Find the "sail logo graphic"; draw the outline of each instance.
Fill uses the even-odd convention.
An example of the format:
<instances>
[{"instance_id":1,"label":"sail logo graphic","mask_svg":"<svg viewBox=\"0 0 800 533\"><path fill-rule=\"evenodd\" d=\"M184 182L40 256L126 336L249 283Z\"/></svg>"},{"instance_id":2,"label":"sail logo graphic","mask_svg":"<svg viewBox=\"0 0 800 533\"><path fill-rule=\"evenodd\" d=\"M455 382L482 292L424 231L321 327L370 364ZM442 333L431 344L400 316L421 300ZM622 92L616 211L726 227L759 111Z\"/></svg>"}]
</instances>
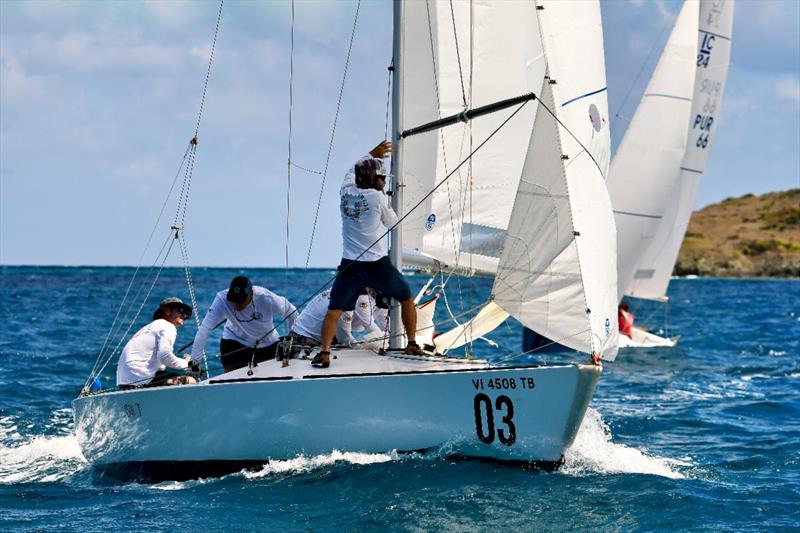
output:
<instances>
[{"instance_id":1,"label":"sail logo graphic","mask_svg":"<svg viewBox=\"0 0 800 533\"><path fill-rule=\"evenodd\" d=\"M599 110L595 104L591 104L589 108L589 119L592 126L595 132L599 132L605 124L605 119L601 117Z\"/></svg>"},{"instance_id":2,"label":"sail logo graphic","mask_svg":"<svg viewBox=\"0 0 800 533\"><path fill-rule=\"evenodd\" d=\"M607 338L610 336L611 327L610 318L606 317L604 325L605 334Z\"/></svg>"},{"instance_id":3,"label":"sail logo graphic","mask_svg":"<svg viewBox=\"0 0 800 533\"><path fill-rule=\"evenodd\" d=\"M431 213L427 218L426 222L425 227L427 231L431 231L433 228L436 222L436 217L435 213Z\"/></svg>"}]
</instances>

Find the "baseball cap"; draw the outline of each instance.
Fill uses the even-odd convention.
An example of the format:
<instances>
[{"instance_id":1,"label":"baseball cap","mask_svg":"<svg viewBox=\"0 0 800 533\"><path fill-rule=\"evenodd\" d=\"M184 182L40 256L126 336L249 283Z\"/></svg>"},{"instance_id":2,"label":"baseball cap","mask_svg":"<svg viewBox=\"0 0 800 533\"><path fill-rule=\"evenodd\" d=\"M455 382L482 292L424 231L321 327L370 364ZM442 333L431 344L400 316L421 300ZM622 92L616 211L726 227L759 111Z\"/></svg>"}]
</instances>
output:
<instances>
[{"instance_id":1,"label":"baseball cap","mask_svg":"<svg viewBox=\"0 0 800 533\"><path fill-rule=\"evenodd\" d=\"M232 279L226 298L229 302L240 303L246 300L248 296L253 292L252 284L248 277L244 276L237 276Z\"/></svg>"}]
</instances>

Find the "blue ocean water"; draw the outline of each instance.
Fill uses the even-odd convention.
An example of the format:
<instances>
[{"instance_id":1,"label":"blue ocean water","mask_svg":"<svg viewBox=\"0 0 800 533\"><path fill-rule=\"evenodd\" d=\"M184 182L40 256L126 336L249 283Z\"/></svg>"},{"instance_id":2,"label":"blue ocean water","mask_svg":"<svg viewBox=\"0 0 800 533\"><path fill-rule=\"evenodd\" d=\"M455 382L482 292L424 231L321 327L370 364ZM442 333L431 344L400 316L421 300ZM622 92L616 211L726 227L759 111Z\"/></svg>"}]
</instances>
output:
<instances>
[{"instance_id":1,"label":"blue ocean water","mask_svg":"<svg viewBox=\"0 0 800 533\"><path fill-rule=\"evenodd\" d=\"M798 530L800 518L800 280L673 280L668 321L664 305L642 303L634 308L638 323L682 337L677 349L624 352L606 367L589 411L563 468L555 473L530 472L511 466L449 459L436 455L362 454L347 450L271 463L258 472L240 472L216 479L152 484L124 483L98 476L84 461L74 436L70 404L89 373L134 271L129 268L0 267L0 530L87 530L122 529L242 531L261 530L388 530L392 531L579 530ZM333 271L194 269L192 273L200 309L206 309L215 293L241 272L299 304L331 277ZM452 279L448 285L448 302L455 313L468 309L484 299L491 285L483 279ZM503 326L488 336L500 345L476 344L472 353L495 360L520 351L521 328L516 323ZM150 301L174 294L188 300L183 270L166 269L159 278ZM555 361L559 356L533 354L515 359L521 363ZM195 327L191 323L179 332L178 345L191 341ZM152 303L145 307L137 323L143 323L152 311ZM203 426L202 411L186 422ZM410 276L411 285L420 286L425 278ZM446 319L445 306L439 305L437 318ZM112 380L116 360L104 374Z\"/></svg>"}]
</instances>

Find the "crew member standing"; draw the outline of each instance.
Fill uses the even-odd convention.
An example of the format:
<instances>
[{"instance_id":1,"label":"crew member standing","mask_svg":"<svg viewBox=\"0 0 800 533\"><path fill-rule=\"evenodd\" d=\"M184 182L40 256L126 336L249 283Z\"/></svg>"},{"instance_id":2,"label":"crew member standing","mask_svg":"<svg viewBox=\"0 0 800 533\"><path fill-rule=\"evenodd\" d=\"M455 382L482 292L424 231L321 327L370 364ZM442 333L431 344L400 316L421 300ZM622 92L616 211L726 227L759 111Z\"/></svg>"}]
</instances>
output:
<instances>
[{"instance_id":1,"label":"crew member standing","mask_svg":"<svg viewBox=\"0 0 800 533\"><path fill-rule=\"evenodd\" d=\"M289 329L293 326L297 310L287 299L259 286L254 286L246 276L236 276L231 282L229 289L221 291L217 294L201 324L193 343L192 358L196 360L201 358L210 333L221 321L226 320L220 344L221 362L226 373L248 365L252 359L256 363L275 358L279 336L273 319L285 320Z\"/></svg>"},{"instance_id":2,"label":"crew member standing","mask_svg":"<svg viewBox=\"0 0 800 533\"><path fill-rule=\"evenodd\" d=\"M395 299L401 303L402 319L408 339L406 354L422 356L423 352L415 341L416 325L416 310L409 287L398 270L390 262L383 236L390 227L397 223L398 218L390 206L383 190L385 185L385 173L382 159L391 152L391 142L384 140L359 161L345 177L340 192L340 208L342 223L343 251L341 264L332 288L329 307L323 323L322 336L322 349L312 361L314 367L327 368L330 364L330 346L335 334L338 320L342 312L353 310L362 288L370 287Z\"/></svg>"}]
</instances>

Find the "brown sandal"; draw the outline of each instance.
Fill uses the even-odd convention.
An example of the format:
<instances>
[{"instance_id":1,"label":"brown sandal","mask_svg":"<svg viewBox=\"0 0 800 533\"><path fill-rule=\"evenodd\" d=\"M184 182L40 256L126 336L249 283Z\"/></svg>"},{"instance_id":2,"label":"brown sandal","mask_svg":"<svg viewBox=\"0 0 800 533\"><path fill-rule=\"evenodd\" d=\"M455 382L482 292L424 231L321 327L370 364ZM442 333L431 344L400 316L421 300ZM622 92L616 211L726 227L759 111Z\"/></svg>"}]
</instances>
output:
<instances>
[{"instance_id":1,"label":"brown sandal","mask_svg":"<svg viewBox=\"0 0 800 533\"><path fill-rule=\"evenodd\" d=\"M414 341L410 341L407 345L404 352L407 355L412 355L421 356L426 354L421 347Z\"/></svg>"},{"instance_id":2,"label":"brown sandal","mask_svg":"<svg viewBox=\"0 0 800 533\"><path fill-rule=\"evenodd\" d=\"M320 351L311 361L311 366L318 368L328 368L330 365L330 351Z\"/></svg>"}]
</instances>

